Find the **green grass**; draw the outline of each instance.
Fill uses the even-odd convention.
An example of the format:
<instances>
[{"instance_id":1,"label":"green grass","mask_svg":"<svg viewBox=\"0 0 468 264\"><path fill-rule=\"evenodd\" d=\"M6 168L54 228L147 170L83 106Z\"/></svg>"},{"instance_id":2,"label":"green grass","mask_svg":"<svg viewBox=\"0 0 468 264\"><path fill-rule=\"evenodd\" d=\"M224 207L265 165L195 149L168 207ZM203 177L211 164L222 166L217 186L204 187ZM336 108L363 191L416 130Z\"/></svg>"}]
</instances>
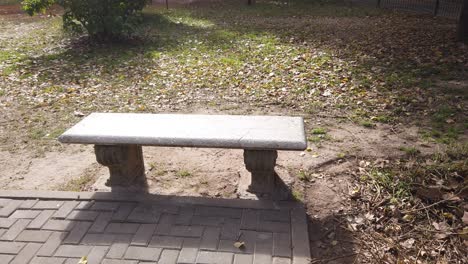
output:
<instances>
[{"instance_id":1,"label":"green grass","mask_svg":"<svg viewBox=\"0 0 468 264\"><path fill-rule=\"evenodd\" d=\"M189 171L184 169L179 171L178 170L177 175L178 177L185 178L192 176L192 173Z\"/></svg>"},{"instance_id":2,"label":"green grass","mask_svg":"<svg viewBox=\"0 0 468 264\"><path fill-rule=\"evenodd\" d=\"M63 191L72 191L77 192L86 190L87 187L95 181L95 176L89 175L91 174L87 174L85 175L71 180L65 184L61 186L59 186L58 190Z\"/></svg>"},{"instance_id":3,"label":"green grass","mask_svg":"<svg viewBox=\"0 0 468 264\"><path fill-rule=\"evenodd\" d=\"M420 154L420 150L419 150L414 147L409 147L403 146L399 148L399 150L404 152L407 154L405 155L411 156L415 156L419 154Z\"/></svg>"},{"instance_id":4,"label":"green grass","mask_svg":"<svg viewBox=\"0 0 468 264\"><path fill-rule=\"evenodd\" d=\"M327 133L327 129L326 128L316 127L318 128L314 128L311 132L312 134L317 135L323 135Z\"/></svg>"}]
</instances>

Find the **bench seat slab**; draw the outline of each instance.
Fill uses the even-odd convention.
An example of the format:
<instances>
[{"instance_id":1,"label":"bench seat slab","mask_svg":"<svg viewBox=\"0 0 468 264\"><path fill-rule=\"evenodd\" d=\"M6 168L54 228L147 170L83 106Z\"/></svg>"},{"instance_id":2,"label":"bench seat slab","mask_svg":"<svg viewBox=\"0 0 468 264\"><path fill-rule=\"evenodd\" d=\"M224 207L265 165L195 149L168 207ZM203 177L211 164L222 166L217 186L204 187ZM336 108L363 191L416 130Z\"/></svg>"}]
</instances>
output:
<instances>
[{"instance_id":1,"label":"bench seat slab","mask_svg":"<svg viewBox=\"0 0 468 264\"><path fill-rule=\"evenodd\" d=\"M154 146L183 147L222 148L252 149L259 150L303 150L307 148L307 143L305 135L303 117L271 116L214 115L155 114L117 113L93 113L82 120L59 137L58 141L65 143L107 145L131 145Z\"/></svg>"}]
</instances>

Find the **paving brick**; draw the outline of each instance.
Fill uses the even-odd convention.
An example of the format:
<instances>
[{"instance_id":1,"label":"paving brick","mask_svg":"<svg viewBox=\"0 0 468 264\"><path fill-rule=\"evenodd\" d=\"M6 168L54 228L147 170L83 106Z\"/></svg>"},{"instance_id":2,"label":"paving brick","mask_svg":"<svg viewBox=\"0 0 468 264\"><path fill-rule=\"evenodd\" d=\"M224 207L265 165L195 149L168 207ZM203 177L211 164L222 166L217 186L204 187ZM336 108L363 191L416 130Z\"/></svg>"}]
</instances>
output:
<instances>
[{"instance_id":1,"label":"paving brick","mask_svg":"<svg viewBox=\"0 0 468 264\"><path fill-rule=\"evenodd\" d=\"M76 204L75 210L89 210L92 206L94 203L94 201L81 201L77 206Z\"/></svg>"},{"instance_id":2,"label":"paving brick","mask_svg":"<svg viewBox=\"0 0 468 264\"><path fill-rule=\"evenodd\" d=\"M55 256L59 257L76 258L80 258L88 255L93 247L92 246L82 245L62 245L60 246L59 246L55 254Z\"/></svg>"},{"instance_id":3,"label":"paving brick","mask_svg":"<svg viewBox=\"0 0 468 264\"><path fill-rule=\"evenodd\" d=\"M8 242L0 241L0 254L15 254L19 253L22 248L26 245L26 243L16 242Z\"/></svg>"},{"instance_id":4,"label":"paving brick","mask_svg":"<svg viewBox=\"0 0 468 264\"><path fill-rule=\"evenodd\" d=\"M43 210L28 226L27 228L30 229L39 229L45 224L55 211L53 210Z\"/></svg>"},{"instance_id":5,"label":"paving brick","mask_svg":"<svg viewBox=\"0 0 468 264\"><path fill-rule=\"evenodd\" d=\"M97 263L101 263L102 260L106 254L109 248L110 247L104 246L95 246L88 255L88 263L90 264Z\"/></svg>"},{"instance_id":6,"label":"paving brick","mask_svg":"<svg viewBox=\"0 0 468 264\"><path fill-rule=\"evenodd\" d=\"M200 242L201 240L198 238L184 238L183 241L182 247L185 248L199 248Z\"/></svg>"},{"instance_id":7,"label":"paving brick","mask_svg":"<svg viewBox=\"0 0 468 264\"><path fill-rule=\"evenodd\" d=\"M3 263L9 264L8 263L16 256L14 255L10 255L0 254L0 263L4 264Z\"/></svg>"},{"instance_id":8,"label":"paving brick","mask_svg":"<svg viewBox=\"0 0 468 264\"><path fill-rule=\"evenodd\" d=\"M155 234L162 235L170 235L170 232L173 225L175 221L175 217L174 215L164 214L160 217L159 223L157 225L155 232Z\"/></svg>"},{"instance_id":9,"label":"paving brick","mask_svg":"<svg viewBox=\"0 0 468 264\"><path fill-rule=\"evenodd\" d=\"M241 229L248 230L256 230L257 226L258 219L259 217L258 210L246 209L244 209L242 214L241 223Z\"/></svg>"},{"instance_id":10,"label":"paving brick","mask_svg":"<svg viewBox=\"0 0 468 264\"><path fill-rule=\"evenodd\" d=\"M0 198L0 207L4 207L8 205L12 200L13 199ZM25 200L21 201L24 202L24 201Z\"/></svg>"},{"instance_id":11,"label":"paving brick","mask_svg":"<svg viewBox=\"0 0 468 264\"><path fill-rule=\"evenodd\" d=\"M175 224L178 225L190 225L194 212L194 207L190 206L183 206L185 207L181 207L179 214L176 218L175 220Z\"/></svg>"},{"instance_id":12,"label":"paving brick","mask_svg":"<svg viewBox=\"0 0 468 264\"><path fill-rule=\"evenodd\" d=\"M234 246L235 240L220 240L218 247L219 252L220 251L225 251L237 253L248 253L250 254L254 252L255 245L257 234L258 233L254 231L242 230L240 233L239 240L240 242L244 242L244 246L240 248L238 248Z\"/></svg>"},{"instance_id":13,"label":"paving brick","mask_svg":"<svg viewBox=\"0 0 468 264\"><path fill-rule=\"evenodd\" d=\"M142 246L146 246L152 237L153 234L156 228L156 224L141 224L134 236L132 240L131 245Z\"/></svg>"},{"instance_id":14,"label":"paving brick","mask_svg":"<svg viewBox=\"0 0 468 264\"><path fill-rule=\"evenodd\" d=\"M98 212L94 211L77 210L73 210L71 213L70 212L66 218L66 219L71 220L78 220L89 221L93 221L96 219L99 214Z\"/></svg>"},{"instance_id":15,"label":"paving brick","mask_svg":"<svg viewBox=\"0 0 468 264\"><path fill-rule=\"evenodd\" d=\"M53 201L39 201L32 207L35 209L57 209L64 204L64 201L57 201L51 200Z\"/></svg>"},{"instance_id":16,"label":"paving brick","mask_svg":"<svg viewBox=\"0 0 468 264\"><path fill-rule=\"evenodd\" d=\"M292 251L291 244L291 237L289 233L274 233L273 236L273 256L278 257L285 257L290 258L291 256L291 249Z\"/></svg>"},{"instance_id":17,"label":"paving brick","mask_svg":"<svg viewBox=\"0 0 468 264\"><path fill-rule=\"evenodd\" d=\"M291 224L292 228L291 232L291 236L293 248L293 264L306 264L310 262L309 258L310 256L310 251L308 237L308 233L304 231L307 230L306 214L304 208L295 208L291 210Z\"/></svg>"},{"instance_id":18,"label":"paving brick","mask_svg":"<svg viewBox=\"0 0 468 264\"><path fill-rule=\"evenodd\" d=\"M69 244L78 244L84 236L91 225L91 223L89 222L77 222L72 229L67 237L64 241L64 243Z\"/></svg>"},{"instance_id":19,"label":"paving brick","mask_svg":"<svg viewBox=\"0 0 468 264\"><path fill-rule=\"evenodd\" d=\"M288 222L284 222L264 221L259 221L257 228L257 231L271 232L280 233L289 233L291 224Z\"/></svg>"},{"instance_id":20,"label":"paving brick","mask_svg":"<svg viewBox=\"0 0 468 264\"><path fill-rule=\"evenodd\" d=\"M52 231L36 230L24 230L17 236L16 241L27 242L46 242L52 233Z\"/></svg>"},{"instance_id":21,"label":"paving brick","mask_svg":"<svg viewBox=\"0 0 468 264\"><path fill-rule=\"evenodd\" d=\"M24 202L21 200L8 200L8 202L4 207L0 209L0 217L7 217L17 210L17 208Z\"/></svg>"},{"instance_id":22,"label":"paving brick","mask_svg":"<svg viewBox=\"0 0 468 264\"><path fill-rule=\"evenodd\" d=\"M120 206L119 207L114 213L112 217L112 220L115 221L122 221L126 220L135 207L135 204L131 203L119 203Z\"/></svg>"},{"instance_id":23,"label":"paving brick","mask_svg":"<svg viewBox=\"0 0 468 264\"><path fill-rule=\"evenodd\" d=\"M114 243L110 248L106 256L106 258L115 259L121 259L124 255L129 245L125 243Z\"/></svg>"},{"instance_id":24,"label":"paving brick","mask_svg":"<svg viewBox=\"0 0 468 264\"><path fill-rule=\"evenodd\" d=\"M42 211L34 210L17 210L8 218L27 219L33 219L37 217L41 212Z\"/></svg>"},{"instance_id":25,"label":"paving brick","mask_svg":"<svg viewBox=\"0 0 468 264\"><path fill-rule=\"evenodd\" d=\"M0 229L0 238L5 232L6 234L7 229Z\"/></svg>"},{"instance_id":26,"label":"paving brick","mask_svg":"<svg viewBox=\"0 0 468 264\"><path fill-rule=\"evenodd\" d=\"M199 216L193 216L191 225L210 226L214 226L218 227L222 226L224 222L224 218L223 217L211 216L201 216L197 215Z\"/></svg>"},{"instance_id":27,"label":"paving brick","mask_svg":"<svg viewBox=\"0 0 468 264\"><path fill-rule=\"evenodd\" d=\"M240 228L240 219L237 219L227 218L224 223L222 229L220 237L221 239L232 240L236 240L238 237L239 232Z\"/></svg>"},{"instance_id":28,"label":"paving brick","mask_svg":"<svg viewBox=\"0 0 468 264\"><path fill-rule=\"evenodd\" d=\"M254 256L253 263L256 264L270 264L272 261L272 253L273 241L273 237L272 233L257 233L257 237L254 252Z\"/></svg>"},{"instance_id":29,"label":"paving brick","mask_svg":"<svg viewBox=\"0 0 468 264\"><path fill-rule=\"evenodd\" d=\"M101 212L88 231L89 232L96 233L100 233L104 232L106 227L111 220L112 218L112 212L102 212L102 214Z\"/></svg>"},{"instance_id":30,"label":"paving brick","mask_svg":"<svg viewBox=\"0 0 468 264\"><path fill-rule=\"evenodd\" d=\"M195 263L199 246L200 242L200 239L196 238L185 238L183 242L183 245L181 251L180 251L177 263L185 264L186 263Z\"/></svg>"},{"instance_id":31,"label":"paving brick","mask_svg":"<svg viewBox=\"0 0 468 264\"><path fill-rule=\"evenodd\" d=\"M152 204L151 207L154 212L161 214L163 213L168 214L172 214L176 215L179 214L180 210L180 207L176 205L170 204Z\"/></svg>"},{"instance_id":32,"label":"paving brick","mask_svg":"<svg viewBox=\"0 0 468 264\"><path fill-rule=\"evenodd\" d=\"M130 234L135 234L139 227L139 224L133 223L111 223L106 227L105 232L107 233L111 233Z\"/></svg>"},{"instance_id":33,"label":"paving brick","mask_svg":"<svg viewBox=\"0 0 468 264\"><path fill-rule=\"evenodd\" d=\"M11 264L25 264L29 263L32 258L36 255L36 253L42 245L43 244L33 243L28 243L18 254L10 263Z\"/></svg>"},{"instance_id":34,"label":"paving brick","mask_svg":"<svg viewBox=\"0 0 468 264\"><path fill-rule=\"evenodd\" d=\"M68 234L69 233L59 232L53 232L49 239L45 242L37 253L38 256L52 256L55 252L56 250Z\"/></svg>"},{"instance_id":35,"label":"paving brick","mask_svg":"<svg viewBox=\"0 0 468 264\"><path fill-rule=\"evenodd\" d=\"M0 228L10 228L17 220L18 219L6 218L0 218Z\"/></svg>"},{"instance_id":36,"label":"paving brick","mask_svg":"<svg viewBox=\"0 0 468 264\"><path fill-rule=\"evenodd\" d=\"M1 238L3 240L14 240L26 227L30 222L32 220L24 219L18 219L8 230Z\"/></svg>"},{"instance_id":37,"label":"paving brick","mask_svg":"<svg viewBox=\"0 0 468 264\"><path fill-rule=\"evenodd\" d=\"M177 262L179 264L188 264L195 263L197 255L198 249L196 248L182 248L182 249L179 254Z\"/></svg>"},{"instance_id":38,"label":"paving brick","mask_svg":"<svg viewBox=\"0 0 468 264\"><path fill-rule=\"evenodd\" d=\"M272 264L290 264L291 262L292 261L288 258L278 257L273 257L273 261Z\"/></svg>"},{"instance_id":39,"label":"paving brick","mask_svg":"<svg viewBox=\"0 0 468 264\"><path fill-rule=\"evenodd\" d=\"M290 215L289 210L261 210L260 213L260 220L265 221L269 221L288 222L289 224L290 220Z\"/></svg>"},{"instance_id":40,"label":"paving brick","mask_svg":"<svg viewBox=\"0 0 468 264\"><path fill-rule=\"evenodd\" d=\"M83 238L80 244L89 245L97 245L101 246L110 245L112 244L115 238L115 235L113 234L91 234L87 233Z\"/></svg>"},{"instance_id":41,"label":"paving brick","mask_svg":"<svg viewBox=\"0 0 468 264\"><path fill-rule=\"evenodd\" d=\"M170 235L174 236L189 237L201 237L204 227L200 226L182 226L178 225L180 226L172 226L172 228L170 230Z\"/></svg>"},{"instance_id":42,"label":"paving brick","mask_svg":"<svg viewBox=\"0 0 468 264\"><path fill-rule=\"evenodd\" d=\"M28 264L62 264L65 262L66 258L50 257L34 257L30 263ZM77 261L75 264L78 263Z\"/></svg>"},{"instance_id":43,"label":"paving brick","mask_svg":"<svg viewBox=\"0 0 468 264\"><path fill-rule=\"evenodd\" d=\"M127 218L127 221L139 223L157 223L161 214L160 212L156 211L150 206L136 206Z\"/></svg>"},{"instance_id":44,"label":"paving brick","mask_svg":"<svg viewBox=\"0 0 468 264\"><path fill-rule=\"evenodd\" d=\"M108 211L115 211L118 209L119 205L119 203L115 202L96 202L91 206L90 210Z\"/></svg>"},{"instance_id":45,"label":"paving brick","mask_svg":"<svg viewBox=\"0 0 468 264\"><path fill-rule=\"evenodd\" d=\"M79 203L78 201L66 201L56 212L53 216L55 218L60 219L64 219L76 208Z\"/></svg>"},{"instance_id":46,"label":"paving brick","mask_svg":"<svg viewBox=\"0 0 468 264\"><path fill-rule=\"evenodd\" d=\"M200 244L200 249L212 250L216 250L219 242L219 240L221 229L217 227L206 227L203 233Z\"/></svg>"},{"instance_id":47,"label":"paving brick","mask_svg":"<svg viewBox=\"0 0 468 264\"><path fill-rule=\"evenodd\" d=\"M76 221L66 220L57 220L49 219L42 228L44 230L63 231L68 231L72 230L72 229L77 222Z\"/></svg>"},{"instance_id":48,"label":"paving brick","mask_svg":"<svg viewBox=\"0 0 468 264\"><path fill-rule=\"evenodd\" d=\"M37 199L33 200L26 200L21 203L18 208L21 209L29 209L33 207L38 201Z\"/></svg>"},{"instance_id":49,"label":"paving brick","mask_svg":"<svg viewBox=\"0 0 468 264\"><path fill-rule=\"evenodd\" d=\"M233 260L234 255L233 253L225 252L219 252L203 251L199 251L198 254L196 262L198 264L231 264Z\"/></svg>"},{"instance_id":50,"label":"paving brick","mask_svg":"<svg viewBox=\"0 0 468 264\"><path fill-rule=\"evenodd\" d=\"M154 248L138 247L130 246L131 247L128 247L126 253L125 251L124 259L138 260L145 261L154 261L158 260L162 250L159 248Z\"/></svg>"},{"instance_id":51,"label":"paving brick","mask_svg":"<svg viewBox=\"0 0 468 264\"><path fill-rule=\"evenodd\" d=\"M138 261L132 260L122 260L108 259L104 259L102 263L100 264L138 264Z\"/></svg>"},{"instance_id":52,"label":"paving brick","mask_svg":"<svg viewBox=\"0 0 468 264\"><path fill-rule=\"evenodd\" d=\"M176 264L177 262L178 257L179 253L179 250L164 249L161 254L158 264Z\"/></svg>"},{"instance_id":53,"label":"paving brick","mask_svg":"<svg viewBox=\"0 0 468 264\"><path fill-rule=\"evenodd\" d=\"M115 243L123 243L130 244L131 240L132 240L133 236L132 234L115 234L114 244Z\"/></svg>"},{"instance_id":54,"label":"paving brick","mask_svg":"<svg viewBox=\"0 0 468 264\"><path fill-rule=\"evenodd\" d=\"M184 239L180 237L166 236L154 236L151 240L149 244L150 247L167 248L176 249L180 249L182 246L183 240Z\"/></svg>"},{"instance_id":55,"label":"paving brick","mask_svg":"<svg viewBox=\"0 0 468 264\"><path fill-rule=\"evenodd\" d=\"M233 218L238 218L240 219L242 215L242 209L233 208L217 207L198 206L195 211L195 215L212 216L226 217Z\"/></svg>"},{"instance_id":56,"label":"paving brick","mask_svg":"<svg viewBox=\"0 0 468 264\"><path fill-rule=\"evenodd\" d=\"M234 259L234 260L233 264L251 264L253 261L253 255L247 254L235 254Z\"/></svg>"},{"instance_id":57,"label":"paving brick","mask_svg":"<svg viewBox=\"0 0 468 264\"><path fill-rule=\"evenodd\" d=\"M75 264L79 263L80 259L78 258L67 258L64 264Z\"/></svg>"}]
</instances>

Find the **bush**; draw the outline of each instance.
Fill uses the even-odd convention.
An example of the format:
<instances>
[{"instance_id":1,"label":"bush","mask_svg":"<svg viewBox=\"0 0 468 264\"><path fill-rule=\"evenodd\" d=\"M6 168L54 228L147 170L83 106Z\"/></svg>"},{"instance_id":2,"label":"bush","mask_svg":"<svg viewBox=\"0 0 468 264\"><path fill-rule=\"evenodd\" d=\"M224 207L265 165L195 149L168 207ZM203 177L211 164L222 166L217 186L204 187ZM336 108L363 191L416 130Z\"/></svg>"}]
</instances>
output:
<instances>
[{"instance_id":1,"label":"bush","mask_svg":"<svg viewBox=\"0 0 468 264\"><path fill-rule=\"evenodd\" d=\"M22 3L24 10L30 15L45 11L55 3L63 7L65 12L63 16L64 27L73 31L79 32L85 29L91 38L101 41L108 41L118 39L129 35L134 31L136 26L141 22L141 11L149 0L24 0Z\"/></svg>"}]
</instances>

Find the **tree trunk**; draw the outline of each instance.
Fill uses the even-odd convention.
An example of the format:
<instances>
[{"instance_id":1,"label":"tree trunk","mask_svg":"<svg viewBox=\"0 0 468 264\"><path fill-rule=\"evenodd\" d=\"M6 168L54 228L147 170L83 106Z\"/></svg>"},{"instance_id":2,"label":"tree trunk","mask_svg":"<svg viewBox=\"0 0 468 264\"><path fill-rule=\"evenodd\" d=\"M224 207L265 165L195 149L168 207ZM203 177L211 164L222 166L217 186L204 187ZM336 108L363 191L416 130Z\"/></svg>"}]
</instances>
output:
<instances>
[{"instance_id":1,"label":"tree trunk","mask_svg":"<svg viewBox=\"0 0 468 264\"><path fill-rule=\"evenodd\" d=\"M464 0L463 3L462 10L459 21L458 28L458 40L464 42L464 43L468 43L468 0Z\"/></svg>"}]
</instances>

